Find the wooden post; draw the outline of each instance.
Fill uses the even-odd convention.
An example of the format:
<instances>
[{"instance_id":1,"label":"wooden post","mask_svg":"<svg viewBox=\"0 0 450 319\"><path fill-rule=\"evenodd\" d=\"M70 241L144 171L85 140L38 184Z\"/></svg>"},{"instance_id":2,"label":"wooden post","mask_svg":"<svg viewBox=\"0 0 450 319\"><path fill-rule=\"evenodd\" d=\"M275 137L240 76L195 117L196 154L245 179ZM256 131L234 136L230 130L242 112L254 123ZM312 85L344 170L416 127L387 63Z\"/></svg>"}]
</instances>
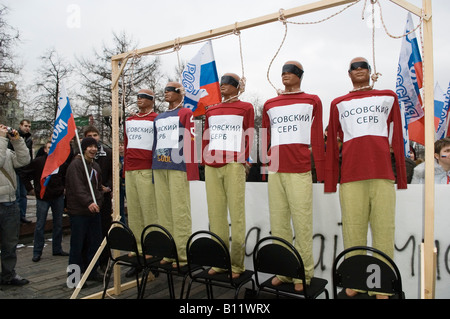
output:
<instances>
[{"instance_id":1,"label":"wooden post","mask_svg":"<svg viewBox=\"0 0 450 319\"><path fill-rule=\"evenodd\" d=\"M435 262L434 231L434 191L435 187L434 174L434 140L435 136L434 123L434 79L433 56L432 21L432 15L431 0L423 0L424 20L424 29L423 33L424 37L424 55L423 59L424 65L424 99L425 103L424 107L425 117L425 180L424 190L425 192L424 203L425 203L424 212L424 277L423 295L425 299L430 299L434 298L435 284L435 272L436 266Z\"/></svg>"},{"instance_id":2,"label":"wooden post","mask_svg":"<svg viewBox=\"0 0 450 319\"><path fill-rule=\"evenodd\" d=\"M260 17L232 24L181 38L136 50L120 54L112 57L112 60L121 60L128 57L132 54L143 55L173 48L175 44L181 45L212 38L233 32L251 28L262 25L278 21L280 17L280 12L277 12ZM322 0L283 11L283 15L285 18L289 18L319 11L354 2L358 0Z\"/></svg>"},{"instance_id":3,"label":"wooden post","mask_svg":"<svg viewBox=\"0 0 450 319\"><path fill-rule=\"evenodd\" d=\"M425 283L426 297L434 297L434 273L435 266L434 255L434 169L429 167L433 165L434 143L434 90L432 33L431 0L423 0L423 8L425 13L424 26L424 42L425 52L424 56L425 74L425 139L426 143L425 158L426 164L425 191L425 228L424 232L425 242L425 273L427 277ZM112 57L112 105L113 149L118 149L118 116L119 100L118 81L128 59L132 54L143 55L161 51L173 48L175 44L181 45L212 38L234 32L278 21L280 17L280 12L236 23L223 27L184 37L132 51L123 53ZM283 17L289 18L323 10L354 2L357 0L322 0L283 11ZM119 163L118 152L113 152L113 176L114 190L113 197L119 199L119 184L118 167ZM404 0L389 0L416 15L421 16L421 9ZM113 200L114 217L120 212L119 200ZM120 274L113 276L119 284L116 289L120 289ZM122 62L120 70L117 65Z\"/></svg>"},{"instance_id":4,"label":"wooden post","mask_svg":"<svg viewBox=\"0 0 450 319\"><path fill-rule=\"evenodd\" d=\"M119 145L119 93L118 80L122 72L127 61L127 59L123 59L121 69L119 72L119 61L111 60L112 72L112 137L113 161L112 168L113 176L112 205L113 211L112 220L115 221L120 219L120 175ZM121 291L120 267L116 265L114 268L114 294L118 295ZM120 252L113 252L118 254Z\"/></svg>"}]
</instances>

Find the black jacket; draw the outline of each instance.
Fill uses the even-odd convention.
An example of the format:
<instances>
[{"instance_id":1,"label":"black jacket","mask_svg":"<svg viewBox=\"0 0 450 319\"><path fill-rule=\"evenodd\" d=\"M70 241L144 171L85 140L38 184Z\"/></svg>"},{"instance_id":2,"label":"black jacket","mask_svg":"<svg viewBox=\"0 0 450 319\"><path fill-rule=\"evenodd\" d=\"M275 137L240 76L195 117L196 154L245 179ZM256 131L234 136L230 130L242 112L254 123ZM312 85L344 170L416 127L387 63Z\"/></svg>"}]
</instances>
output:
<instances>
[{"instance_id":1,"label":"black jacket","mask_svg":"<svg viewBox=\"0 0 450 319\"><path fill-rule=\"evenodd\" d=\"M33 187L29 181L33 181L35 193L36 198L48 201L56 198L64 194L65 184L65 178L68 162L67 162L60 166L58 173L51 176L48 184L43 198L42 199L40 195L41 187L40 180L47 158L47 154L34 158L29 165L25 166L22 170L22 178L28 191L32 191Z\"/></svg>"}]
</instances>

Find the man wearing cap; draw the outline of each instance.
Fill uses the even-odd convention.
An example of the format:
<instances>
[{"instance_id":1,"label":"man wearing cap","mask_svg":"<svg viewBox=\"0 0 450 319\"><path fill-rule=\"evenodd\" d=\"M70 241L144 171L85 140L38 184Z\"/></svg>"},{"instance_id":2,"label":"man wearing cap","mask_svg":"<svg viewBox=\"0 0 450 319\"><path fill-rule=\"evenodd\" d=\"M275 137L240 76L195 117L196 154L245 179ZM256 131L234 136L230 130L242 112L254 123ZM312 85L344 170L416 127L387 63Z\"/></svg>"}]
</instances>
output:
<instances>
[{"instance_id":1,"label":"man wearing cap","mask_svg":"<svg viewBox=\"0 0 450 319\"><path fill-rule=\"evenodd\" d=\"M367 60L361 56L351 60L348 72L354 88L347 94L333 100L331 104L328 132L325 174L325 192L336 192L338 182L340 182L339 192L342 218L344 248L355 246L367 246L368 225L370 224L372 237L372 246L382 251L392 258L394 254L395 214L395 177L392 168L390 146L394 152L397 177L398 189L407 189L401 117L397 94L390 90L374 90L370 84L370 66ZM342 163L339 169L339 159L338 138L342 140ZM354 296L357 292L347 289L347 295Z\"/></svg>"},{"instance_id":2,"label":"man wearing cap","mask_svg":"<svg viewBox=\"0 0 450 319\"><path fill-rule=\"evenodd\" d=\"M244 265L245 251L245 193L246 171L249 166L248 161L253 141L254 129L254 109L252 104L239 100L240 85L240 79L238 75L232 73L228 73L221 77L220 87L223 98L223 102L207 109L206 113L202 147L202 161L205 166L205 181L207 196L208 212L211 231L218 235L228 246L230 235L228 216L229 210L231 225L231 249L232 277L237 278L245 269ZM213 268L208 272L212 274L223 271L222 269Z\"/></svg>"},{"instance_id":3,"label":"man wearing cap","mask_svg":"<svg viewBox=\"0 0 450 319\"><path fill-rule=\"evenodd\" d=\"M99 247L102 240L102 232L101 225L100 208L103 198L101 169L94 159L98 151L97 141L91 137L85 137L81 142L81 154L77 155L71 162L66 172L66 200L67 210L70 217L71 233L69 260L69 265L79 265L81 273L86 270ZM97 271L98 263L96 263L88 278L90 280L99 281L103 279ZM84 259L83 252L83 245L88 245L86 252L87 256ZM93 197L89 183L91 183L95 199ZM83 161L85 161L87 168L87 173Z\"/></svg>"},{"instance_id":4,"label":"man wearing cap","mask_svg":"<svg viewBox=\"0 0 450 319\"><path fill-rule=\"evenodd\" d=\"M102 175L103 199L100 213L102 228L102 237L104 238L107 234L111 226L112 220L112 189L113 185L112 174L112 149L102 142L99 130L93 126L87 126L84 130L84 137L93 137L97 142L98 150L94 160L99 164ZM102 269L106 269L109 258L109 252L105 248L99 258L100 266Z\"/></svg>"},{"instance_id":5,"label":"man wearing cap","mask_svg":"<svg viewBox=\"0 0 450 319\"><path fill-rule=\"evenodd\" d=\"M179 82L169 82L165 88L165 101L169 103L168 110L155 118L154 127L153 159L152 164L155 186L156 203L159 223L170 231L174 238L177 248L179 259L182 265L186 263L186 243L192 232L189 181L199 179L198 166L195 154L194 127L193 113L190 109L183 107L184 95L184 89ZM165 258L163 262L174 262Z\"/></svg>"},{"instance_id":6,"label":"man wearing cap","mask_svg":"<svg viewBox=\"0 0 450 319\"><path fill-rule=\"evenodd\" d=\"M136 238L140 249L141 233L144 227L153 223L157 223L156 201L152 173L152 151L154 136L154 120L158 114L154 112L154 106L155 96L154 92L148 89L140 89L137 95L137 104L139 112L127 118L125 123L124 144L124 164L123 168L125 176L125 189L127 201L128 224ZM131 269L125 276L130 277L134 276L135 269Z\"/></svg>"},{"instance_id":7,"label":"man wearing cap","mask_svg":"<svg viewBox=\"0 0 450 319\"><path fill-rule=\"evenodd\" d=\"M312 243L313 236L311 152L315 163L318 181L323 181L324 146L322 116L322 104L320 98L316 95L308 94L301 91L300 87L304 72L301 64L296 61L288 61L282 67L282 82L285 88L278 96L269 100L264 104L262 126L266 134L264 150L268 149L268 154L263 154L263 160L268 166L269 175L268 180L268 188L271 234L291 242L295 238L294 245L301 255L305 266L306 284L308 284L313 276L314 266ZM279 285L283 282L293 282L295 290L302 291L304 283L297 279L276 276L272 281L273 286ZM294 236L291 227L291 219L294 230Z\"/></svg>"}]
</instances>

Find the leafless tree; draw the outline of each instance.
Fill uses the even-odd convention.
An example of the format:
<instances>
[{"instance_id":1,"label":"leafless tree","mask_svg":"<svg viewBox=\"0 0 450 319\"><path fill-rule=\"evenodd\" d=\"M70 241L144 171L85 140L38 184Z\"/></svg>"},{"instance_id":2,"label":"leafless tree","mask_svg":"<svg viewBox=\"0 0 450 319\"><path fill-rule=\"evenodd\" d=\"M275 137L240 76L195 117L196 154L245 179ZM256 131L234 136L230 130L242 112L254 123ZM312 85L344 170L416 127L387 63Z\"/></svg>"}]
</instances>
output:
<instances>
[{"instance_id":1,"label":"leafless tree","mask_svg":"<svg viewBox=\"0 0 450 319\"><path fill-rule=\"evenodd\" d=\"M104 140L110 138L111 131L102 129L106 126L110 128L110 121L108 109L110 109L112 96L111 93L111 58L116 55L135 50L138 44L125 32L117 33L113 33L113 41L111 47L104 44L99 51L95 50L93 58L82 57L77 59L78 65L77 69L81 79L82 89L80 93L80 99L88 108L89 112L94 115L95 123L103 135ZM135 95L140 88L146 88L154 90L156 92L161 81L160 68L160 62L158 58L153 58L134 56L130 56L119 81L119 92L122 114L126 116L132 112L135 101ZM123 120L122 123L121 121L123 131Z\"/></svg>"},{"instance_id":2,"label":"leafless tree","mask_svg":"<svg viewBox=\"0 0 450 319\"><path fill-rule=\"evenodd\" d=\"M52 123L56 117L58 106L58 101L61 87L68 82L73 72L73 66L53 48L46 51L41 57L40 55L41 64L38 70L34 84L37 93L33 99L33 103L29 108L33 110L33 114L37 114L39 116L39 120L46 120ZM66 87L67 90L70 89Z\"/></svg>"},{"instance_id":3,"label":"leafless tree","mask_svg":"<svg viewBox=\"0 0 450 319\"><path fill-rule=\"evenodd\" d=\"M16 46L20 39L20 32L6 22L6 16L8 12L8 8L0 3L0 82L4 82L10 80L12 76L19 74L21 67L16 60L16 56L13 51L14 47Z\"/></svg>"}]
</instances>

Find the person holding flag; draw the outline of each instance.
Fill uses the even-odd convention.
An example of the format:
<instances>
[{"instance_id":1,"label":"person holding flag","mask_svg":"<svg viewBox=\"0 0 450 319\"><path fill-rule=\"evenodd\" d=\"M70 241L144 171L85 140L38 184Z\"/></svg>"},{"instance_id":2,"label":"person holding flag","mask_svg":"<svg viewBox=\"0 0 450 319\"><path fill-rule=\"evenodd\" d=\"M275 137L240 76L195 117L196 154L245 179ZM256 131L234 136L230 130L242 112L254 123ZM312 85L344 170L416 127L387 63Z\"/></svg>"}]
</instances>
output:
<instances>
[{"instance_id":1,"label":"person holding flag","mask_svg":"<svg viewBox=\"0 0 450 319\"><path fill-rule=\"evenodd\" d=\"M100 209L103 199L103 191L101 170L99 164L94 160L98 150L97 141L91 137L85 137L81 142L81 154L79 154L71 161L66 173L66 194L67 210L70 217L71 231L69 261L69 265L78 265L82 273L86 270L102 241L102 231ZM102 277L97 271L98 265L98 261L90 272L88 280L102 281ZM84 246L87 245L86 256L83 256ZM91 196L93 191L95 197Z\"/></svg>"},{"instance_id":2,"label":"person holding flag","mask_svg":"<svg viewBox=\"0 0 450 319\"><path fill-rule=\"evenodd\" d=\"M235 279L244 271L245 243L245 184L250 165L247 161L250 155L254 132L254 109L252 104L239 100L239 93L242 89L242 84L238 74L228 73L221 77L220 88L224 101L220 104L208 108L206 114L202 148L203 152L202 161L205 166L205 183L207 195L208 212L210 224L210 230L216 234L228 244L229 233L228 212L229 211L231 223L231 251L232 275ZM215 268L211 268L209 273L214 274L225 270Z\"/></svg>"}]
</instances>

